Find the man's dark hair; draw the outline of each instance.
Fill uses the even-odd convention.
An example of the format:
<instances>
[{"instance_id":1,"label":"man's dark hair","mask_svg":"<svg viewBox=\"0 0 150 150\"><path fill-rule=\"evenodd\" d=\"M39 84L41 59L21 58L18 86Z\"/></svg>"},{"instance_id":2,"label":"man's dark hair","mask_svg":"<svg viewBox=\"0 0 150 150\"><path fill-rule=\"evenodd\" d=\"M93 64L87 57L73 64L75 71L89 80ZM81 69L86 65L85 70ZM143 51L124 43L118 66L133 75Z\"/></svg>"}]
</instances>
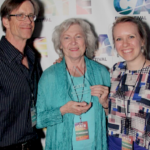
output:
<instances>
[{"instance_id":1,"label":"man's dark hair","mask_svg":"<svg viewBox=\"0 0 150 150\"><path fill-rule=\"evenodd\" d=\"M36 0L5 0L1 7L0 12L1 20L1 22L4 17L5 17L9 19L9 16L10 14L13 10L18 8L22 3L26 1L30 1L33 5L34 9L34 14L37 15L38 15L39 9L38 2L37 4ZM2 27L4 32L6 32L6 28L4 26L2 22Z\"/></svg>"}]
</instances>

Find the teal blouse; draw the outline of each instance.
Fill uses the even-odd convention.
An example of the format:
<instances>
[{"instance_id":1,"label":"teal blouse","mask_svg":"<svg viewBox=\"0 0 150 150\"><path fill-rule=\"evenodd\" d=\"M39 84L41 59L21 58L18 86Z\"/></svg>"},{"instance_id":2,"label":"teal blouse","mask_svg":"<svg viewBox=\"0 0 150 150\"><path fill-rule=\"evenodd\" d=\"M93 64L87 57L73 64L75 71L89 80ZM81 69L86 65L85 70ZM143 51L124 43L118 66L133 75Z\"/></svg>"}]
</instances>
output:
<instances>
[{"instance_id":1,"label":"teal blouse","mask_svg":"<svg viewBox=\"0 0 150 150\"><path fill-rule=\"evenodd\" d=\"M66 66L65 63L65 59L60 63L58 63L49 67L49 68L44 71L39 82L38 89L38 93L36 106L37 110L37 123L36 127L39 128L47 128L45 150L73 150L72 141L74 122L74 114L70 113L68 113L62 116L60 111L60 107L66 104L70 99L68 95L69 82L67 76ZM93 102L95 122L95 139L92 150L107 150L107 145L106 124L106 119L105 112L102 106L99 102L98 97L94 96L93 97ZM110 87L110 76L108 71L104 66L85 57L87 72L90 84L93 85L102 85Z\"/></svg>"}]
</instances>

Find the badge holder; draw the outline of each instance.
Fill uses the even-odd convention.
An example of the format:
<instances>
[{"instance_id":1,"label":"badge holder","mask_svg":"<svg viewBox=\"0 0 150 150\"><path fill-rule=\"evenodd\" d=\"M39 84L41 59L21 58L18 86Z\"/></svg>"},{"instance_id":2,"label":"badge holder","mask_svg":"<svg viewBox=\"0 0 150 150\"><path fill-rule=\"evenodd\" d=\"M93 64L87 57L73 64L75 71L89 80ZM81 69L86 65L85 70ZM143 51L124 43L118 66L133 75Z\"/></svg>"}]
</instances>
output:
<instances>
[{"instance_id":1,"label":"badge holder","mask_svg":"<svg viewBox=\"0 0 150 150\"><path fill-rule=\"evenodd\" d=\"M133 136L125 135L126 134L122 135L122 150L132 150L133 148Z\"/></svg>"},{"instance_id":2,"label":"badge holder","mask_svg":"<svg viewBox=\"0 0 150 150\"><path fill-rule=\"evenodd\" d=\"M76 141L85 140L89 139L89 137L88 124L86 120L85 122L81 122L75 123L75 129L76 137Z\"/></svg>"}]
</instances>

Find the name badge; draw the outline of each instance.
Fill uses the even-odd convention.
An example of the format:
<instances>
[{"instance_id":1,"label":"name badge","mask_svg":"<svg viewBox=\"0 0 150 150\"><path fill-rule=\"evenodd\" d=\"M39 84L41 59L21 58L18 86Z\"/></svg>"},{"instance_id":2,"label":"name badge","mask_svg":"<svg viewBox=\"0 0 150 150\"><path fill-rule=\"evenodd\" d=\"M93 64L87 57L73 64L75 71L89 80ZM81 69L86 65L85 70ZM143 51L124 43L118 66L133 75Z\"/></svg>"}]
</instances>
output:
<instances>
[{"instance_id":1,"label":"name badge","mask_svg":"<svg viewBox=\"0 0 150 150\"><path fill-rule=\"evenodd\" d=\"M122 137L122 150L132 150L133 144L133 136L131 136L123 134Z\"/></svg>"},{"instance_id":2,"label":"name badge","mask_svg":"<svg viewBox=\"0 0 150 150\"><path fill-rule=\"evenodd\" d=\"M81 122L75 123L75 129L76 137L76 141L86 140L90 138L89 137L88 124L86 120L85 122Z\"/></svg>"},{"instance_id":3,"label":"name badge","mask_svg":"<svg viewBox=\"0 0 150 150\"><path fill-rule=\"evenodd\" d=\"M36 108L34 107L32 108L31 109L31 115L32 127L36 125L37 121Z\"/></svg>"}]
</instances>

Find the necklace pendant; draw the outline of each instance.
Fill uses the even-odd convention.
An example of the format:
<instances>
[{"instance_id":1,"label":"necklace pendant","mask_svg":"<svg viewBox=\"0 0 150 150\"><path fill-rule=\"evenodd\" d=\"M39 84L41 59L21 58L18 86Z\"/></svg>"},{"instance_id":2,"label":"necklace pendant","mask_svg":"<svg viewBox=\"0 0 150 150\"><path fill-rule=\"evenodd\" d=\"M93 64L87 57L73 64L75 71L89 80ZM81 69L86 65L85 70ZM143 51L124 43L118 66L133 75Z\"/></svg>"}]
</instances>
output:
<instances>
[{"instance_id":1,"label":"necklace pendant","mask_svg":"<svg viewBox=\"0 0 150 150\"><path fill-rule=\"evenodd\" d=\"M139 75L137 74L132 74L134 75L130 74L127 74L127 75L126 79L125 84L128 85L134 86L135 85Z\"/></svg>"}]
</instances>

